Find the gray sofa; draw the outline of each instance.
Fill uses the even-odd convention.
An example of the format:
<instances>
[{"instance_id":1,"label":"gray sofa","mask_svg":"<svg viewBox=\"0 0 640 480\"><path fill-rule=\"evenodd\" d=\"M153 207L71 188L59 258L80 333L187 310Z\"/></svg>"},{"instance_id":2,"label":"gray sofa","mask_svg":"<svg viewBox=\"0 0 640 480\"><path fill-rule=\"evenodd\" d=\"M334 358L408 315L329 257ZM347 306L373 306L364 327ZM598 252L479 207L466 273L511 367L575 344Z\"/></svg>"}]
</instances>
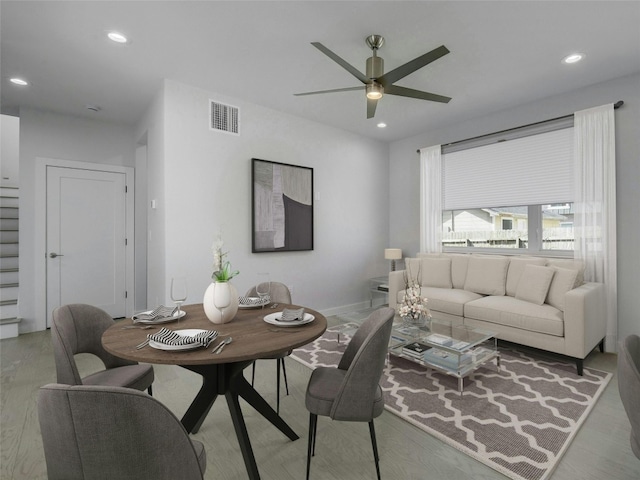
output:
<instances>
[{"instance_id":1,"label":"gray sofa","mask_svg":"<svg viewBox=\"0 0 640 480\"><path fill-rule=\"evenodd\" d=\"M420 254L415 258L405 258L405 270L389 272L389 306L395 308L403 300L406 276L420 283L421 295L428 297L428 307L433 317L477 327L496 332L499 339L569 356L576 360L578 373L582 376L583 360L598 344L602 352L606 330L604 284L583 282L584 265L575 260L526 256L511 256L468 254L444 254Z\"/></svg>"}]
</instances>

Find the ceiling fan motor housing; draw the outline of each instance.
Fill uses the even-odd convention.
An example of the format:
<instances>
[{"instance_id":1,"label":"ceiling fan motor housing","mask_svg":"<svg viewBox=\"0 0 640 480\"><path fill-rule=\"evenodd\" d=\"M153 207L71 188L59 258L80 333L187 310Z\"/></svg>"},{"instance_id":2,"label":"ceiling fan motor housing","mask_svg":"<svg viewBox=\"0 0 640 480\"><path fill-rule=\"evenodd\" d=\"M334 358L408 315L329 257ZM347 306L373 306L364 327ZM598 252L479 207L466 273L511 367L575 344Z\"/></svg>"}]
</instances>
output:
<instances>
[{"instance_id":1,"label":"ceiling fan motor housing","mask_svg":"<svg viewBox=\"0 0 640 480\"><path fill-rule=\"evenodd\" d=\"M368 58L366 62L366 76L371 79L375 79L383 75L384 71L384 62L383 58L379 57L374 54L374 56Z\"/></svg>"}]
</instances>

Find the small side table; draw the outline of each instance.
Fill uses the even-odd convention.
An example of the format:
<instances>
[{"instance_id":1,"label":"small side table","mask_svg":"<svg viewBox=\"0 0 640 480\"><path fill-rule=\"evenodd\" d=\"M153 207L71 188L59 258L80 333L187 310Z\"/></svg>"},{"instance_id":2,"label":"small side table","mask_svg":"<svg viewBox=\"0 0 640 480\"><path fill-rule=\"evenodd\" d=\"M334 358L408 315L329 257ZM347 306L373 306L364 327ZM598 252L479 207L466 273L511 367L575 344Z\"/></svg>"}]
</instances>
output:
<instances>
[{"instance_id":1,"label":"small side table","mask_svg":"<svg viewBox=\"0 0 640 480\"><path fill-rule=\"evenodd\" d=\"M370 303L370 307L373 307L373 303L374 295L384 295L386 300L388 296L389 287L388 282L388 276L382 276L369 279L369 289Z\"/></svg>"}]
</instances>

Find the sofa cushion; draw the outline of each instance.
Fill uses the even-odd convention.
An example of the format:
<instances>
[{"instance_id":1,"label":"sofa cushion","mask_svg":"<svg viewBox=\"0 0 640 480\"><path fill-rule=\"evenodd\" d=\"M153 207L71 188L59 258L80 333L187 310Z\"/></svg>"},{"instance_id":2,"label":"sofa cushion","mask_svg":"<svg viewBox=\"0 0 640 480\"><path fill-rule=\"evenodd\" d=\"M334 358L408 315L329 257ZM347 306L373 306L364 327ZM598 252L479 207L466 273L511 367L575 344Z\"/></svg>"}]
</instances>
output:
<instances>
[{"instance_id":1,"label":"sofa cushion","mask_svg":"<svg viewBox=\"0 0 640 480\"><path fill-rule=\"evenodd\" d=\"M564 312L565 300L565 294L576 287L580 273L578 270L567 269L558 267L553 267L555 271L546 299L546 303Z\"/></svg>"},{"instance_id":2,"label":"sofa cushion","mask_svg":"<svg viewBox=\"0 0 640 480\"><path fill-rule=\"evenodd\" d=\"M421 272L421 264L422 258L405 258L405 276L406 274L405 280L413 280L420 284L420 280L419 276Z\"/></svg>"},{"instance_id":3,"label":"sofa cushion","mask_svg":"<svg viewBox=\"0 0 640 480\"><path fill-rule=\"evenodd\" d=\"M504 295L509 259L505 257L483 256L478 256L472 255L469 259L467 272L464 289L470 291L480 294L493 295Z\"/></svg>"},{"instance_id":4,"label":"sofa cushion","mask_svg":"<svg viewBox=\"0 0 640 480\"><path fill-rule=\"evenodd\" d=\"M536 265L527 265L521 275L515 297L517 299L526 301L540 305L544 304L551 283L555 273L555 269L548 267Z\"/></svg>"},{"instance_id":5,"label":"sofa cushion","mask_svg":"<svg viewBox=\"0 0 640 480\"><path fill-rule=\"evenodd\" d=\"M458 289L464 289L465 282L468 268L469 257L470 259L472 255L466 254L445 254L444 256L451 259L451 269L452 287Z\"/></svg>"},{"instance_id":6,"label":"sofa cushion","mask_svg":"<svg viewBox=\"0 0 640 480\"><path fill-rule=\"evenodd\" d=\"M538 265L542 266L546 265L547 261L546 258L521 256L522 257L513 257L510 259L507 276L506 285L506 295L515 296L519 281L526 266L529 265Z\"/></svg>"},{"instance_id":7,"label":"sofa cushion","mask_svg":"<svg viewBox=\"0 0 640 480\"><path fill-rule=\"evenodd\" d=\"M427 308L432 311L445 313L462 317L464 312L464 306L467 302L481 298L483 296L470 291L460 289L423 287L421 289L421 295L428 299ZM404 292L401 292L400 301Z\"/></svg>"},{"instance_id":8,"label":"sofa cushion","mask_svg":"<svg viewBox=\"0 0 640 480\"><path fill-rule=\"evenodd\" d=\"M442 257L438 258L430 257L425 258L421 258L421 278L420 282L421 286L432 287L445 288L449 289L452 288L451 273L451 259Z\"/></svg>"},{"instance_id":9,"label":"sofa cushion","mask_svg":"<svg viewBox=\"0 0 640 480\"><path fill-rule=\"evenodd\" d=\"M557 336L564 337L564 329L563 312L548 304L538 305L508 296L489 296L467 302L464 307L464 317L517 328L524 330Z\"/></svg>"},{"instance_id":10,"label":"sofa cushion","mask_svg":"<svg viewBox=\"0 0 640 480\"><path fill-rule=\"evenodd\" d=\"M569 259L549 258L547 262L547 266L563 268L573 270L577 270L578 274L576 278L575 287L579 286L584 283L584 279L585 263L580 260Z\"/></svg>"}]
</instances>

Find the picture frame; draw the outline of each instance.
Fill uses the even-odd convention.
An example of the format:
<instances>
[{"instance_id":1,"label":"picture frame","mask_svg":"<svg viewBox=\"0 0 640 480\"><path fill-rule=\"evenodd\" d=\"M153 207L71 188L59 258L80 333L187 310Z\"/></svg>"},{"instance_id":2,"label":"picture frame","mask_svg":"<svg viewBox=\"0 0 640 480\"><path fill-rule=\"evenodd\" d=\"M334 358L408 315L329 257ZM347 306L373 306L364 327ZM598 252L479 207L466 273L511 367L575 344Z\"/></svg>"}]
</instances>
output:
<instances>
[{"instance_id":1,"label":"picture frame","mask_svg":"<svg viewBox=\"0 0 640 480\"><path fill-rule=\"evenodd\" d=\"M252 253L305 251L314 250L314 210L313 168L252 158Z\"/></svg>"}]
</instances>

